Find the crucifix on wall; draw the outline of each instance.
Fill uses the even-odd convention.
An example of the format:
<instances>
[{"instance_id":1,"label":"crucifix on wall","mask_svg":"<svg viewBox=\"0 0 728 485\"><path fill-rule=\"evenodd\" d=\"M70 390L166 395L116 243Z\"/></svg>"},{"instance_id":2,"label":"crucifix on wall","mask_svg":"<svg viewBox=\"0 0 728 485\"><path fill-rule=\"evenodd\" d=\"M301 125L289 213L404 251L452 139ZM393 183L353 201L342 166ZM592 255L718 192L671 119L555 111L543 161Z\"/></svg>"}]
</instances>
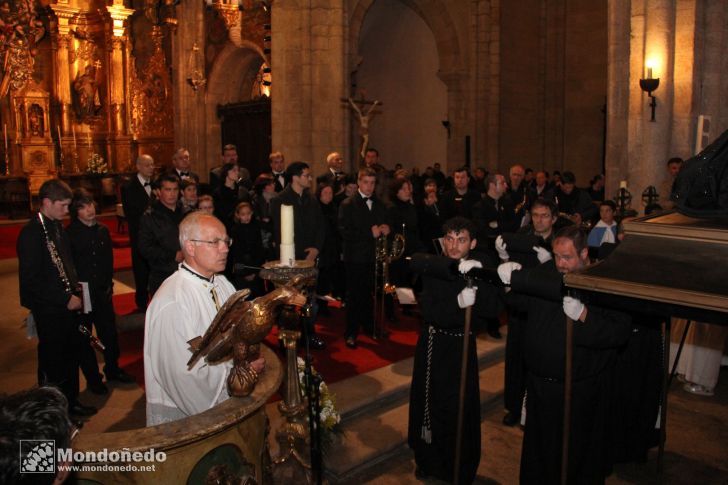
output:
<instances>
[{"instance_id":1,"label":"crucifix on wall","mask_svg":"<svg viewBox=\"0 0 728 485\"><path fill-rule=\"evenodd\" d=\"M370 119L373 115L373 111L376 106L382 106L381 102L377 100L371 101L365 99L366 94L365 90L360 90L360 99L346 98L342 98L342 101L347 102L347 101L357 114L359 119L359 131L362 142L360 152L361 157L364 158L367 149L369 144L369 132L368 128Z\"/></svg>"}]
</instances>

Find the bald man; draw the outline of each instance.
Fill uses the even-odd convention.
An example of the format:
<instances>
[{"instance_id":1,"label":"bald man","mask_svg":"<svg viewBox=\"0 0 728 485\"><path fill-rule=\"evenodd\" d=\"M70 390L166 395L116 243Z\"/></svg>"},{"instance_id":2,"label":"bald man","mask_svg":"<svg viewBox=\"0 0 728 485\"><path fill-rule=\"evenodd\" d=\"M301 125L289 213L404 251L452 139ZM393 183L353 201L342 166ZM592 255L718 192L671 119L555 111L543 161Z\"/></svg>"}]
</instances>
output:
<instances>
[{"instance_id":1,"label":"bald man","mask_svg":"<svg viewBox=\"0 0 728 485\"><path fill-rule=\"evenodd\" d=\"M147 407L147 426L178 420L204 411L229 398L226 383L232 360L210 365L201 358L189 371L187 363L191 355L188 341L205 333L221 307L236 290L222 273L225 269L231 241L227 234L225 226L213 216L197 211L186 216L179 226L179 242L184 258L176 272L166 279L154 296L146 316L144 346L144 365ZM257 373L264 369L265 361L260 358L250 363Z\"/></svg>"},{"instance_id":2,"label":"bald man","mask_svg":"<svg viewBox=\"0 0 728 485\"><path fill-rule=\"evenodd\" d=\"M143 311L147 308L148 298L149 263L140 255L138 243L139 226L141 217L151 202L152 194L152 179L155 168L153 159L150 155L144 154L139 156L136 162L137 174L121 187L121 195L124 213L127 220L130 239L133 273L136 290L135 301L138 310Z\"/></svg>"}]
</instances>

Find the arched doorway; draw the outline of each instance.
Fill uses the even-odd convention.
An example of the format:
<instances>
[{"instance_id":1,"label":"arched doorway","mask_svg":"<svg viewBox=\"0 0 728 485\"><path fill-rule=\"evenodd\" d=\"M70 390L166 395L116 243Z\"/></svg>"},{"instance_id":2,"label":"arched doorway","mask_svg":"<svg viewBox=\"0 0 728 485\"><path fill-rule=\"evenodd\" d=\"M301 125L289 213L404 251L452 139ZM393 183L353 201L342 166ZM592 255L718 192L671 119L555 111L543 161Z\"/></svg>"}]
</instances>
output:
<instances>
[{"instance_id":1,"label":"arched doorway","mask_svg":"<svg viewBox=\"0 0 728 485\"><path fill-rule=\"evenodd\" d=\"M267 157L271 150L271 124L270 97L261 96L261 71L266 62L258 46L245 44L240 47L229 44L218 54L209 79L206 104L208 111L207 118L209 122L208 132L211 140L207 145L207 162L208 170L220 164L221 147L227 144L234 144L238 147L239 162L248 169L253 177L267 169Z\"/></svg>"},{"instance_id":2,"label":"arched doorway","mask_svg":"<svg viewBox=\"0 0 728 485\"><path fill-rule=\"evenodd\" d=\"M385 1L381 0L360 0L352 12L350 23L350 43L352 50L349 61L352 80L356 90L364 88L368 99L378 99L384 103L381 112L373 117L370 126L370 145L378 148L384 161L391 169L398 161L407 168L418 167L422 169L438 161L446 167L448 161L460 165L464 160L463 144L458 140L467 130L465 113L457 107L463 105L462 70L459 44L446 7L439 2L425 2L418 0ZM358 149L358 139L353 138L351 146ZM355 125L352 130L354 138L358 132Z\"/></svg>"}]
</instances>

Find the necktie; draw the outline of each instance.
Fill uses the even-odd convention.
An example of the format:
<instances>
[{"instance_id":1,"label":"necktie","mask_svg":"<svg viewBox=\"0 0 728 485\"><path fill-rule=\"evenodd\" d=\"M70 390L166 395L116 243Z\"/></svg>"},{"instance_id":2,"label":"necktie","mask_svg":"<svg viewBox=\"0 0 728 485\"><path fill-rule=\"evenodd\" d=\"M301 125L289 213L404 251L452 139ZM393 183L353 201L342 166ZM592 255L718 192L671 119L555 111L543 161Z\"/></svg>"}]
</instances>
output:
<instances>
[{"instance_id":1,"label":"necktie","mask_svg":"<svg viewBox=\"0 0 728 485\"><path fill-rule=\"evenodd\" d=\"M180 171L179 173L180 177L188 177L190 176L190 172Z\"/></svg>"},{"instance_id":2,"label":"necktie","mask_svg":"<svg viewBox=\"0 0 728 485\"><path fill-rule=\"evenodd\" d=\"M148 186L152 185L151 184L150 182L146 182L142 185L146 188Z\"/></svg>"},{"instance_id":3,"label":"necktie","mask_svg":"<svg viewBox=\"0 0 728 485\"><path fill-rule=\"evenodd\" d=\"M369 210L371 211L373 203L371 197L363 197L363 199L365 202Z\"/></svg>"}]
</instances>

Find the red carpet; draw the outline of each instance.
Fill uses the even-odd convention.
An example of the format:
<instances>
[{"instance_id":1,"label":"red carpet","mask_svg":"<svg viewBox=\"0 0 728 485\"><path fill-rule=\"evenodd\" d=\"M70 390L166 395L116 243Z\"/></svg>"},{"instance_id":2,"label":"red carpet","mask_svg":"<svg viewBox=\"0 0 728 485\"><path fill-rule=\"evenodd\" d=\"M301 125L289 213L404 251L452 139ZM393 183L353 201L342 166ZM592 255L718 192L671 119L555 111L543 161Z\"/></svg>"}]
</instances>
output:
<instances>
[{"instance_id":1,"label":"red carpet","mask_svg":"<svg viewBox=\"0 0 728 485\"><path fill-rule=\"evenodd\" d=\"M117 218L113 215L107 215L98 217L99 222L104 224L109 228L114 249L114 270L117 271L131 269L131 257L129 245L129 238L127 233L119 233ZM17 238L25 222L19 222L12 224L6 224L0 225L0 259L17 258L16 247Z\"/></svg>"},{"instance_id":2,"label":"red carpet","mask_svg":"<svg viewBox=\"0 0 728 485\"><path fill-rule=\"evenodd\" d=\"M316 326L318 334L328 344L324 351L312 351L314 368L320 372L327 383L332 383L385 366L389 364L413 356L418 334L419 317L400 317L400 322L389 327L390 334L389 338L376 340L360 335L358 349L350 349L345 346L343 335L345 324L345 311L331 307L331 315L319 318ZM143 329L137 329L119 334L121 353L120 364L124 369L135 377L140 386L144 386L143 365ZM114 296L115 310L130 311L134 307L133 294ZM278 350L277 329L274 329L266 339L266 343L277 352L280 358L284 358L283 353ZM300 349L299 356L304 353Z\"/></svg>"}]
</instances>

